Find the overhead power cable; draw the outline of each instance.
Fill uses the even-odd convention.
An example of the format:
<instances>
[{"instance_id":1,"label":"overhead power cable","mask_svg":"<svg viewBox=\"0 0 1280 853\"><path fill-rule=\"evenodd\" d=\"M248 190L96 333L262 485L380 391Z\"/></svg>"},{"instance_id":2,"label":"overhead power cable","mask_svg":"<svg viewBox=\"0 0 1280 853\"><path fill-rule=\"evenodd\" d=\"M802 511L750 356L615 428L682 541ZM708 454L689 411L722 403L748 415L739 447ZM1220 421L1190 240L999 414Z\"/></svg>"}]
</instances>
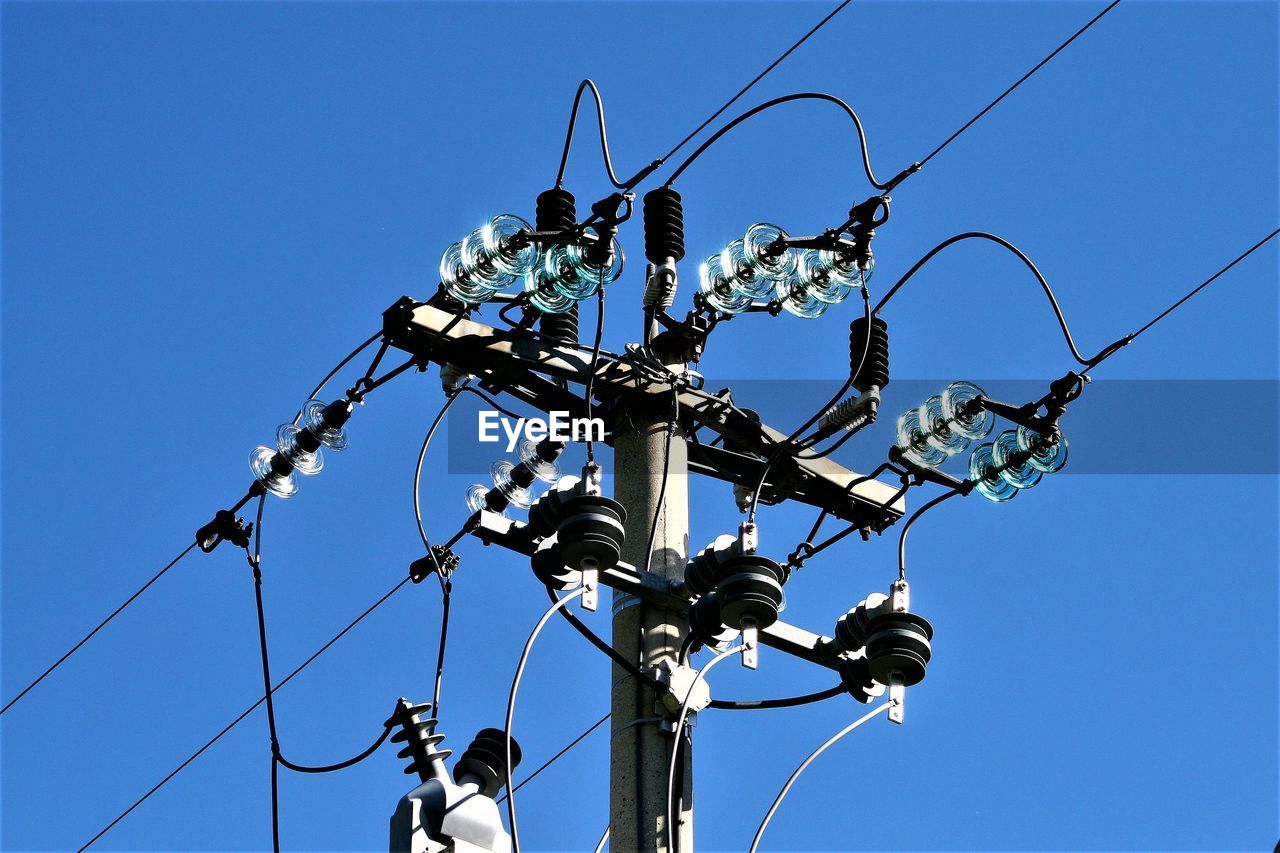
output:
<instances>
[{"instance_id":1,"label":"overhead power cable","mask_svg":"<svg viewBox=\"0 0 1280 853\"><path fill-rule=\"evenodd\" d=\"M194 761L267 700L265 695L253 703L161 780L115 818L81 847L77 853L82 853ZM270 688L270 694L276 693L363 620L411 581L407 575L280 681Z\"/></svg>"},{"instance_id":2,"label":"overhead power cable","mask_svg":"<svg viewBox=\"0 0 1280 853\"><path fill-rule=\"evenodd\" d=\"M1100 12L1080 28L1036 65L959 128L918 163L921 168L997 105L1005 98L1036 73L1073 42L1119 4L1121 0L1114 0Z\"/></svg>"},{"instance_id":3,"label":"overhead power cable","mask_svg":"<svg viewBox=\"0 0 1280 853\"><path fill-rule=\"evenodd\" d=\"M0 715L4 714L36 686L68 659L113 619L195 548L198 543L194 541L132 594L127 599L42 673L5 704L0 710Z\"/></svg>"},{"instance_id":4,"label":"overhead power cable","mask_svg":"<svg viewBox=\"0 0 1280 853\"><path fill-rule=\"evenodd\" d=\"M524 646L512 681L507 704L504 728L504 760L505 786L508 792L506 805L513 852L519 853L520 848L516 815L514 791L512 787L512 730L515 706L520 682L532 648L539 634L554 613L585 594L587 588L584 585L560 598L545 611L530 634Z\"/></svg>"},{"instance_id":5,"label":"overhead power cable","mask_svg":"<svg viewBox=\"0 0 1280 853\"><path fill-rule=\"evenodd\" d=\"M740 115L718 130L706 140L675 169L665 182L665 186L671 186L689 166L711 146L736 126L758 114L778 105L799 100L818 100L832 103L844 111L853 122L859 142L862 165L867 179L876 189L886 192L891 190L917 168L913 165L886 183L879 182L874 175L870 160L865 130L860 118L848 103L834 95L818 92L803 92L782 96L765 102Z\"/></svg>"},{"instance_id":6,"label":"overhead power cable","mask_svg":"<svg viewBox=\"0 0 1280 853\"><path fill-rule=\"evenodd\" d=\"M1096 366L1120 349L1126 346L1139 336L1155 325L1225 273L1274 238L1280 233L1280 227L1270 233L1175 302L1135 332L1129 334L1109 346L1091 360L1089 366Z\"/></svg>"},{"instance_id":7,"label":"overhead power cable","mask_svg":"<svg viewBox=\"0 0 1280 853\"><path fill-rule=\"evenodd\" d=\"M749 849L749 853L756 853L760 842L766 828L787 794L803 771L824 752L842 738L879 714L888 710L893 705L892 701L879 706L839 731L816 749L798 766L788 779L774 800L756 832Z\"/></svg>"},{"instance_id":8,"label":"overhead power cable","mask_svg":"<svg viewBox=\"0 0 1280 853\"><path fill-rule=\"evenodd\" d=\"M950 246L968 239L982 239L996 243L1016 255L1035 276L1044 292L1056 317L1062 333L1073 358L1082 365L1089 366L1092 362L1080 354L1069 328L1068 324L1051 287L1043 274L1027 255L1009 241L997 235L979 231L972 231L955 235L943 241L931 249L922 257L889 289L872 310L872 314L878 314L903 285L921 268L940 252Z\"/></svg>"},{"instance_id":9,"label":"overhead power cable","mask_svg":"<svg viewBox=\"0 0 1280 853\"><path fill-rule=\"evenodd\" d=\"M518 791L570 751L598 728L611 719L612 715L610 711L577 736L569 743L527 776L511 790ZM504 794L496 800L500 805L508 796Z\"/></svg>"},{"instance_id":10,"label":"overhead power cable","mask_svg":"<svg viewBox=\"0 0 1280 853\"><path fill-rule=\"evenodd\" d=\"M712 123L846 7L850 4L851 0L843 0L833 10L826 15L702 122L674 145L670 150L641 169L625 182L619 183L613 173L606 138L602 103L598 90L591 81L585 80L580 84L576 95L557 184L559 187L572 137L578 103L584 88L589 86L596 100L607 173L613 185L623 192L628 192L637 186ZM587 222L594 221L594 215Z\"/></svg>"},{"instance_id":11,"label":"overhead power cable","mask_svg":"<svg viewBox=\"0 0 1280 853\"><path fill-rule=\"evenodd\" d=\"M656 162L661 163L666 161L713 122L760 81L771 72L832 19L850 4L851 0L843 0L799 39L788 48L704 121L683 138L670 150Z\"/></svg>"},{"instance_id":12,"label":"overhead power cable","mask_svg":"<svg viewBox=\"0 0 1280 853\"><path fill-rule=\"evenodd\" d=\"M590 90L595 101L600 141L604 165L607 176L615 188L624 189L625 185L619 182L614 171L609 148L603 102L596 84L589 78L581 81L576 92L571 110L568 128L555 184L555 188L561 188L575 129L579 106L584 91Z\"/></svg>"}]
</instances>

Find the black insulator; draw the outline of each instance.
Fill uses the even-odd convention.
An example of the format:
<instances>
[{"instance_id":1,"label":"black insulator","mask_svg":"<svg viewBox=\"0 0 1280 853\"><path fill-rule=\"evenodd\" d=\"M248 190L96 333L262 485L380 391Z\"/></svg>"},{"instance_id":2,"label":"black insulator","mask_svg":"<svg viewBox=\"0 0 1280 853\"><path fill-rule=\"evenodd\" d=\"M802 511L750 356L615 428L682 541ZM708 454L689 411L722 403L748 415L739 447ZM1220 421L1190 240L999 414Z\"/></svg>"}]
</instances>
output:
<instances>
[{"instance_id":1,"label":"black insulator","mask_svg":"<svg viewBox=\"0 0 1280 853\"><path fill-rule=\"evenodd\" d=\"M348 399L338 399L326 405L321 413L321 418L326 426L336 430L346 425L354 410L354 403Z\"/></svg>"},{"instance_id":2,"label":"black insulator","mask_svg":"<svg viewBox=\"0 0 1280 853\"><path fill-rule=\"evenodd\" d=\"M480 784L480 794L494 799L505 785L505 779L508 774L506 766L506 734L502 729L486 728L479 731L454 767L453 776L455 782L462 784L469 775ZM512 771L521 763L522 755L518 743L512 737L510 744Z\"/></svg>"},{"instance_id":3,"label":"black insulator","mask_svg":"<svg viewBox=\"0 0 1280 853\"><path fill-rule=\"evenodd\" d=\"M922 681L931 655L932 626L924 618L912 613L891 611L879 614L872 618L868 626L867 657L872 677L881 684L888 684L896 674L907 687Z\"/></svg>"},{"instance_id":4,"label":"black insulator","mask_svg":"<svg viewBox=\"0 0 1280 853\"><path fill-rule=\"evenodd\" d=\"M720 576L719 565L722 559L728 556L728 551L724 549L717 549L713 543L700 551L690 560L685 569L685 580L686 590L693 595L702 596L713 590Z\"/></svg>"},{"instance_id":5,"label":"black insulator","mask_svg":"<svg viewBox=\"0 0 1280 853\"><path fill-rule=\"evenodd\" d=\"M577 483L573 481L575 477L562 480L565 485L556 484L535 500L528 510L528 525L539 538L545 538L555 533L559 524L561 509L568 499L576 494Z\"/></svg>"},{"instance_id":6,"label":"black insulator","mask_svg":"<svg viewBox=\"0 0 1280 853\"><path fill-rule=\"evenodd\" d=\"M567 568L559 542L547 538L531 556L531 567L536 577L545 585L555 589L566 590L574 588L581 584L582 573L578 570Z\"/></svg>"},{"instance_id":7,"label":"black insulator","mask_svg":"<svg viewBox=\"0 0 1280 853\"><path fill-rule=\"evenodd\" d=\"M312 430L308 429L302 429L295 434L294 440L298 448L307 453L313 453L321 447L322 443Z\"/></svg>"},{"instance_id":8,"label":"black insulator","mask_svg":"<svg viewBox=\"0 0 1280 853\"><path fill-rule=\"evenodd\" d=\"M714 590L721 612L722 625L739 630L752 621L757 627L764 628L776 622L784 601L783 586L790 572L770 559L754 554L746 554L732 557L722 562L719 568L720 577Z\"/></svg>"},{"instance_id":9,"label":"black insulator","mask_svg":"<svg viewBox=\"0 0 1280 853\"><path fill-rule=\"evenodd\" d=\"M883 594L874 592L837 621L834 633L837 643L844 652L854 652L864 647L867 641L870 621L889 598Z\"/></svg>"},{"instance_id":10,"label":"black insulator","mask_svg":"<svg viewBox=\"0 0 1280 853\"><path fill-rule=\"evenodd\" d=\"M270 459L270 467L272 472L282 477L287 477L294 469L293 463L282 453L274 453Z\"/></svg>"},{"instance_id":11,"label":"black insulator","mask_svg":"<svg viewBox=\"0 0 1280 853\"><path fill-rule=\"evenodd\" d=\"M885 687L875 682L871 675L869 663L865 658L851 659L843 658L839 664L839 671L842 685L849 694L858 701L865 704L871 701L885 692Z\"/></svg>"},{"instance_id":12,"label":"black insulator","mask_svg":"<svg viewBox=\"0 0 1280 853\"><path fill-rule=\"evenodd\" d=\"M685 255L683 211L680 194L671 187L659 187L645 194L643 201L643 221L646 257L651 263L660 264L670 259L680 261Z\"/></svg>"},{"instance_id":13,"label":"black insulator","mask_svg":"<svg viewBox=\"0 0 1280 853\"><path fill-rule=\"evenodd\" d=\"M384 724L388 726L398 726L400 730L393 734L390 739L394 743L406 743L405 747L399 751L397 757L411 759L404 771L406 775L416 773L424 782L433 777L433 765L446 759L453 753L449 750L435 750L435 746L444 740L445 736L434 731L438 720L424 716L433 709L430 703L413 705L402 697L398 700L395 712Z\"/></svg>"},{"instance_id":14,"label":"black insulator","mask_svg":"<svg viewBox=\"0 0 1280 853\"><path fill-rule=\"evenodd\" d=\"M578 495L564 502L558 524L557 537L566 567L582 570L607 570L617 565L624 539L625 508L617 501L598 495Z\"/></svg>"},{"instance_id":15,"label":"black insulator","mask_svg":"<svg viewBox=\"0 0 1280 853\"><path fill-rule=\"evenodd\" d=\"M575 228L577 219L574 196L564 189L554 188L540 193L536 200L535 229L541 232L562 232ZM576 305L563 314L542 314L539 323L539 330L543 336L558 342L574 344L579 342L578 323L578 309Z\"/></svg>"},{"instance_id":16,"label":"black insulator","mask_svg":"<svg viewBox=\"0 0 1280 853\"><path fill-rule=\"evenodd\" d=\"M867 340L867 318L864 316L856 318L850 325L850 370L858 372L852 376L854 386L863 394L872 387L885 388L889 382L889 352L887 326L884 320L878 316L872 317L870 340ZM866 352L865 362L863 358L864 347Z\"/></svg>"},{"instance_id":17,"label":"black insulator","mask_svg":"<svg viewBox=\"0 0 1280 853\"><path fill-rule=\"evenodd\" d=\"M717 597L713 591L699 598L689 610L689 623L690 631L703 646L715 647L734 638L737 634L737 630L725 627Z\"/></svg>"},{"instance_id":18,"label":"black insulator","mask_svg":"<svg viewBox=\"0 0 1280 853\"><path fill-rule=\"evenodd\" d=\"M567 312L555 314L543 313L539 322L539 328L543 337L556 342L576 345L579 341L578 305L574 304Z\"/></svg>"},{"instance_id":19,"label":"black insulator","mask_svg":"<svg viewBox=\"0 0 1280 853\"><path fill-rule=\"evenodd\" d=\"M552 188L541 193L536 197L535 218L535 229L541 232L569 230L576 226L576 216L575 197L569 192L561 188Z\"/></svg>"}]
</instances>

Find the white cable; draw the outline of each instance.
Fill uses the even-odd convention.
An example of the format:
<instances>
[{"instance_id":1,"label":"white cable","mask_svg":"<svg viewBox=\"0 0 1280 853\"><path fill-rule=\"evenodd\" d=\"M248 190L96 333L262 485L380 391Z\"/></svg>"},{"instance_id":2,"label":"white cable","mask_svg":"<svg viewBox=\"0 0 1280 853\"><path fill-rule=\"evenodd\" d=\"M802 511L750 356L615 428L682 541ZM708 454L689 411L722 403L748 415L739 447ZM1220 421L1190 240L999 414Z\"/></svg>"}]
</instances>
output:
<instances>
[{"instance_id":1,"label":"white cable","mask_svg":"<svg viewBox=\"0 0 1280 853\"><path fill-rule=\"evenodd\" d=\"M827 740L806 758L790 776L774 800L755 834L748 853L755 853L765 830L786 795L804 770L822 753L846 735L873 718L893 706L894 700L883 704L850 724Z\"/></svg>"},{"instance_id":2,"label":"white cable","mask_svg":"<svg viewBox=\"0 0 1280 853\"><path fill-rule=\"evenodd\" d=\"M507 790L507 810L514 853L519 853L519 845L515 806L515 793L512 786L511 732L516 698L520 681L532 647L541 630L555 613L569 603L583 595L587 591L586 587L579 587L558 600L547 609L531 633L523 648L510 690L506 711L504 735L505 765L504 769L505 783Z\"/></svg>"},{"instance_id":3,"label":"white cable","mask_svg":"<svg viewBox=\"0 0 1280 853\"><path fill-rule=\"evenodd\" d=\"M667 846L670 851L675 851L674 810L674 781L682 731L687 718L689 698L710 669L721 661L746 649L744 644L740 643L716 655L699 669L681 704L681 710L675 730L669 767L666 802L666 816Z\"/></svg>"},{"instance_id":4,"label":"white cable","mask_svg":"<svg viewBox=\"0 0 1280 853\"><path fill-rule=\"evenodd\" d=\"M594 853L602 853L610 837L610 827L606 826L605 830L594 850Z\"/></svg>"}]
</instances>

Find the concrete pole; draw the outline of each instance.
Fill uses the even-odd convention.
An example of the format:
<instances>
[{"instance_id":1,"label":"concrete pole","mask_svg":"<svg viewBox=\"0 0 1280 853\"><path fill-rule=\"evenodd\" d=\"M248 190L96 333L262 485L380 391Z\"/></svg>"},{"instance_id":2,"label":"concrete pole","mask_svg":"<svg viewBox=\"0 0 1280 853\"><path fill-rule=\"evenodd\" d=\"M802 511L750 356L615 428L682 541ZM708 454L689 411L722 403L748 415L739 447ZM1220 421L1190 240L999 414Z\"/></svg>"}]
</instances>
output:
<instances>
[{"instance_id":1,"label":"concrete pole","mask_svg":"<svg viewBox=\"0 0 1280 853\"><path fill-rule=\"evenodd\" d=\"M656 391L649 405L636 406L614 421L618 432L615 443L616 497L627 509L624 561L672 578L682 578L689 553L688 516L688 462L684 436L678 428L671 440L666 491L659 503L671 408L669 392ZM611 849L623 853L668 852L666 823L667 779L672 743L670 725L654 719L661 716L656 695L615 664L613 671L610 805ZM688 627L683 616L614 591L612 644L619 652L651 674L662 660L675 660ZM691 764L685 759L677 774L677 789L685 792L676 839L680 853L693 851ZM657 523L652 556L645 550L656 510Z\"/></svg>"}]
</instances>

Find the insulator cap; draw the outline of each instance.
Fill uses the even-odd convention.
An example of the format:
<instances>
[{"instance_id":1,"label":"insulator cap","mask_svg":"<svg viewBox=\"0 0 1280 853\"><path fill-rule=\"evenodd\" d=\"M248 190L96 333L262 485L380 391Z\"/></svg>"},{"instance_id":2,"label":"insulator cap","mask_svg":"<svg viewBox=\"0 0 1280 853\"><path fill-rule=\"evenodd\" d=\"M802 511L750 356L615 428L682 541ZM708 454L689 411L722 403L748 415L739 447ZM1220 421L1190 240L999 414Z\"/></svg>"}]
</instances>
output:
<instances>
[{"instance_id":1,"label":"insulator cap","mask_svg":"<svg viewBox=\"0 0 1280 853\"><path fill-rule=\"evenodd\" d=\"M890 611L873 617L868 626L867 657L872 677L878 682L886 685L895 674L901 678L904 685L909 686L919 683L924 678L926 666L931 658L931 642L933 630L929 622L916 614Z\"/></svg>"},{"instance_id":2,"label":"insulator cap","mask_svg":"<svg viewBox=\"0 0 1280 853\"><path fill-rule=\"evenodd\" d=\"M606 570L617 565L624 539L625 508L617 501L598 495L580 495L569 499L562 506L557 532L557 537L566 566L577 569L591 569Z\"/></svg>"},{"instance_id":3,"label":"insulator cap","mask_svg":"<svg viewBox=\"0 0 1280 853\"><path fill-rule=\"evenodd\" d=\"M680 260L685 256L683 211L680 194L671 187L659 187L645 194L643 198L643 220L646 258L652 263L661 264L669 259Z\"/></svg>"},{"instance_id":4,"label":"insulator cap","mask_svg":"<svg viewBox=\"0 0 1280 853\"><path fill-rule=\"evenodd\" d=\"M850 325L850 368L854 386L863 394L872 387L885 388L889 382L889 351L887 326L884 320L877 315L871 318L869 343L867 339L867 318L863 316L855 319ZM865 363L863 359L864 346L866 350ZM858 370L860 362L863 369Z\"/></svg>"},{"instance_id":5,"label":"insulator cap","mask_svg":"<svg viewBox=\"0 0 1280 853\"><path fill-rule=\"evenodd\" d=\"M720 566L720 577L714 590L720 608L722 622L727 628L741 629L746 622L754 622L757 627L764 628L776 622L784 601L783 586L789 575L789 570L768 558L755 554L743 554L725 560Z\"/></svg>"},{"instance_id":6,"label":"insulator cap","mask_svg":"<svg viewBox=\"0 0 1280 853\"><path fill-rule=\"evenodd\" d=\"M454 767L453 777L460 785L467 776L473 777L481 783L480 793L489 798L495 798L505 785L507 773L505 756L507 735L502 729L486 728L479 731ZM514 771L523 758L518 744L513 737L510 745L512 766L509 770Z\"/></svg>"}]
</instances>

